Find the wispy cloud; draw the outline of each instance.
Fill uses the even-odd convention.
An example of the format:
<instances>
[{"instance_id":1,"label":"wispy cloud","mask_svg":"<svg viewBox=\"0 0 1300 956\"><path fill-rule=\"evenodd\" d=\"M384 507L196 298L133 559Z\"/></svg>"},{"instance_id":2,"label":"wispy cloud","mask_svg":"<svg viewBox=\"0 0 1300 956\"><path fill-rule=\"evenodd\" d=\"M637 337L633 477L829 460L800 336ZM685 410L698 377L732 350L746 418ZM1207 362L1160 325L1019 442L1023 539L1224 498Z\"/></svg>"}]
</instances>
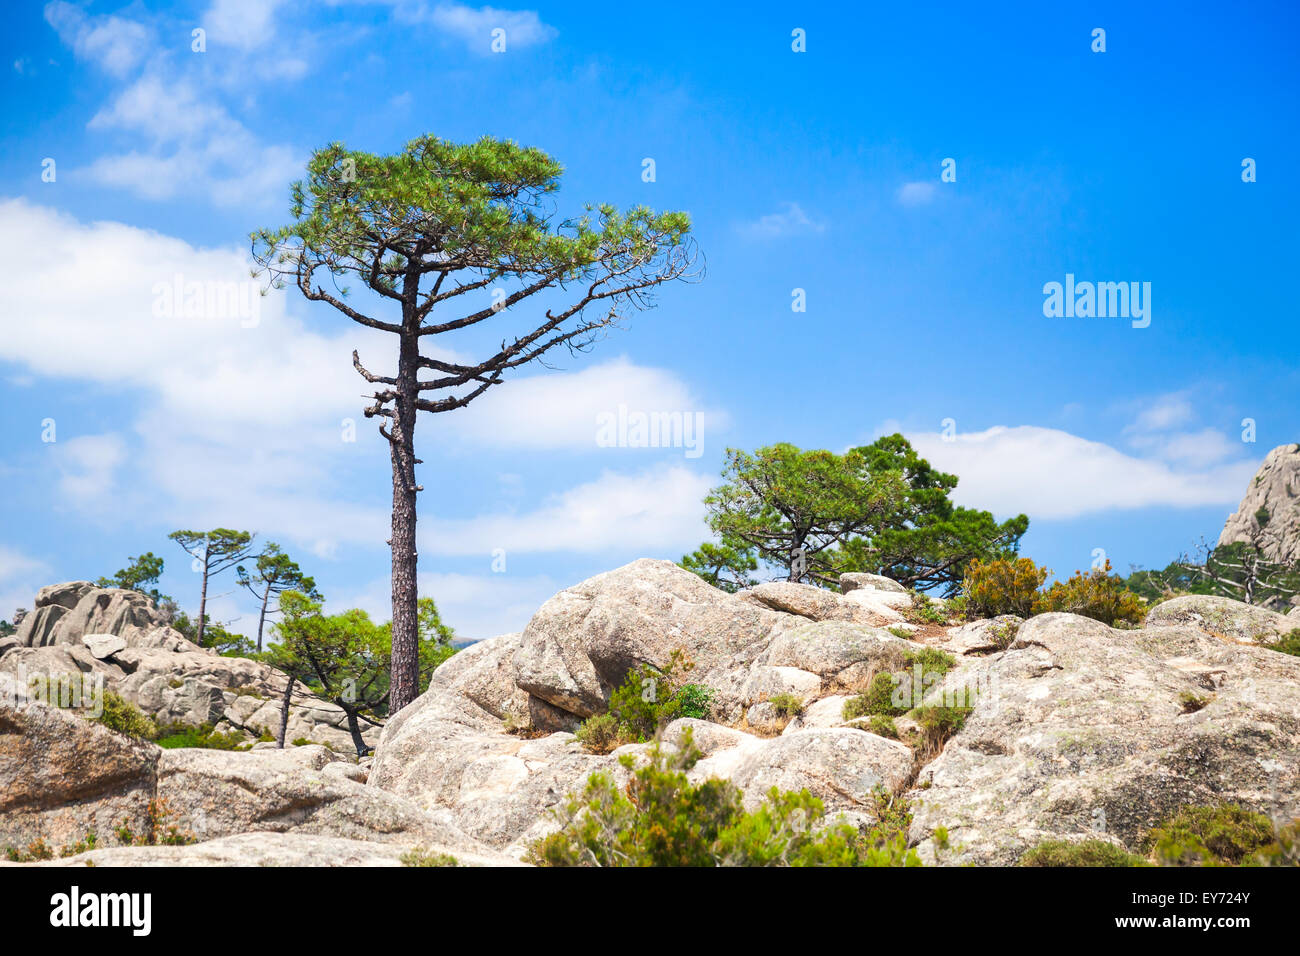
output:
<instances>
[{"instance_id":1,"label":"wispy cloud","mask_svg":"<svg viewBox=\"0 0 1300 956\"><path fill-rule=\"evenodd\" d=\"M824 224L814 221L797 202L788 202L783 204L782 211L765 215L755 221L739 224L738 231L743 235L752 239L773 239L802 234L815 234L823 232L825 228Z\"/></svg>"},{"instance_id":2,"label":"wispy cloud","mask_svg":"<svg viewBox=\"0 0 1300 956\"><path fill-rule=\"evenodd\" d=\"M1257 467L1257 461L1241 460L1205 467L1188 467L1188 463L1133 456L1106 444L1058 430L1033 426L998 426L978 432L958 433L951 442L938 433L912 433L908 436L920 453L938 467L961 476L953 498L962 505L987 509L1002 515L1024 512L1032 518L1063 519L1109 511L1159 506L1186 508L1235 504Z\"/></svg>"},{"instance_id":3,"label":"wispy cloud","mask_svg":"<svg viewBox=\"0 0 1300 956\"><path fill-rule=\"evenodd\" d=\"M923 181L905 183L900 189L897 197L900 204L907 206L913 206L926 204L934 200L937 195L937 187L933 182Z\"/></svg>"},{"instance_id":4,"label":"wispy cloud","mask_svg":"<svg viewBox=\"0 0 1300 956\"><path fill-rule=\"evenodd\" d=\"M109 15L90 16L83 8L61 0L55 0L44 7L44 18L56 31L62 42L71 47L78 58L92 62L111 75L118 77L125 76L142 63L148 55L155 42L153 30L148 26L137 21Z\"/></svg>"}]
</instances>

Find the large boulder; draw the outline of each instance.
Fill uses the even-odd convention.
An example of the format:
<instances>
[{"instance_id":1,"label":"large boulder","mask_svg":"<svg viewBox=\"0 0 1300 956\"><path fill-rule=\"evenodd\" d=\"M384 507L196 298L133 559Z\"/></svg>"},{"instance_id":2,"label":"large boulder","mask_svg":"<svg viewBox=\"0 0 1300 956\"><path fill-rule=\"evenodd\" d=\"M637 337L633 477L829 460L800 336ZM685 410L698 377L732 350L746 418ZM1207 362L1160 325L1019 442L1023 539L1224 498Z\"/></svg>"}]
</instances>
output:
<instances>
[{"instance_id":1,"label":"large boulder","mask_svg":"<svg viewBox=\"0 0 1300 956\"><path fill-rule=\"evenodd\" d=\"M757 654L769 635L792 617L711 587L698 576L667 561L643 559L613 571L596 576L557 594L539 609L528 624L515 657L518 688L563 712L582 719L605 709L611 693L634 667L645 663L662 670L679 650L694 666L692 679L704 683Z\"/></svg>"},{"instance_id":2,"label":"large boulder","mask_svg":"<svg viewBox=\"0 0 1300 956\"><path fill-rule=\"evenodd\" d=\"M77 842L91 829L105 835L123 821L138 829L144 826L160 751L154 744L132 740L76 715L36 700L9 675L0 674L0 846L24 846L39 838L54 846Z\"/></svg>"},{"instance_id":3,"label":"large boulder","mask_svg":"<svg viewBox=\"0 0 1300 956\"><path fill-rule=\"evenodd\" d=\"M1209 635L1237 643L1271 643L1294 628L1294 623L1284 615L1256 605L1249 605L1224 597L1201 595L1186 595L1162 602L1151 609L1145 619L1145 626L1186 625L1194 627Z\"/></svg>"},{"instance_id":4,"label":"large boulder","mask_svg":"<svg viewBox=\"0 0 1300 956\"><path fill-rule=\"evenodd\" d=\"M1046 614L1024 622L1008 652L972 659L930 693L952 697L964 686L981 691L965 725L921 772L911 796L916 811L910 836L931 859L934 851L928 839L939 827L947 828L955 851L946 863L1013 864L1026 849L1045 839L1078 839L1099 834L1135 849L1143 832L1184 805L1231 801L1284 820L1300 815L1300 659L1259 647L1231 643L1191 625L1151 626L1141 630L1114 630L1098 622L1068 614Z\"/></svg>"}]
</instances>

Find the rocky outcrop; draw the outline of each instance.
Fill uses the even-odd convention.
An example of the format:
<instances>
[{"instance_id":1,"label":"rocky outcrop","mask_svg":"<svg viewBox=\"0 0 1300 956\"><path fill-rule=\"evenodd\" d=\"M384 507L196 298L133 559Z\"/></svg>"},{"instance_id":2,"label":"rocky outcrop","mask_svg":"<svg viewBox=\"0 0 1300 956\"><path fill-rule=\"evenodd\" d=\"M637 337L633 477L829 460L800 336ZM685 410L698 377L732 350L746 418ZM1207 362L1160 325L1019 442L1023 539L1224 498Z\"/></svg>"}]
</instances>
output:
<instances>
[{"instance_id":1,"label":"rocky outcrop","mask_svg":"<svg viewBox=\"0 0 1300 956\"><path fill-rule=\"evenodd\" d=\"M347 775L327 772L340 758L322 746L240 752L190 749L162 750L152 743L130 739L80 715L33 699L9 677L0 674L0 846L24 847L39 838L55 849L95 833L101 845L112 845L120 827L139 835L151 832L150 810L164 815L163 824L199 843L246 833L287 833L372 842L449 847L487 854L488 850L466 836L445 814L430 813L395 794L374 790Z\"/></svg>"},{"instance_id":2,"label":"rocky outcrop","mask_svg":"<svg viewBox=\"0 0 1300 956\"><path fill-rule=\"evenodd\" d=\"M70 843L82 838L89 828L106 833L123 820L142 827L153 789L160 750L154 745L132 740L66 711L29 701L25 687L0 673L0 845L24 845L40 837L53 844Z\"/></svg>"},{"instance_id":3,"label":"rocky outcrop","mask_svg":"<svg viewBox=\"0 0 1300 956\"><path fill-rule=\"evenodd\" d=\"M0 671L27 681L33 678L100 681L162 724L211 725L224 732L240 730L254 737L279 731L280 705L288 677L274 668L245 658L228 658L194 644L170 626L148 598L137 592L96 586L84 581L47 586L37 593L34 612L25 617L12 643L0 646ZM297 687L292 698L286 739L325 744L344 754L357 752L342 709ZM379 727L361 722L362 737L370 748L379 740Z\"/></svg>"},{"instance_id":4,"label":"rocky outcrop","mask_svg":"<svg viewBox=\"0 0 1300 956\"><path fill-rule=\"evenodd\" d=\"M728 595L666 561L638 561L566 589L542 606L524 631L472 644L438 668L425 695L386 722L373 761L345 762L325 747L257 748L247 753L159 749L121 737L65 712L37 705L0 709L0 847L36 838L74 843L91 820L101 837L122 819L141 826L151 801L161 801L200 842L190 847L98 849L86 856L95 863L158 865L292 862L390 865L415 843L474 862L518 860L530 843L557 825L552 811L599 769L622 783L650 745L633 743L606 755L587 752L571 731L586 717L606 710L612 692L640 665L669 667L713 696L709 719L680 719L663 728L663 746L682 746L687 730L703 755L689 775L731 780L753 808L772 787L813 792L834 816L862 825L875 821L881 795L906 798L914 813L909 837L923 858L938 863L1012 863L1040 840L1098 838L1135 849L1146 829L1184 805L1232 801L1284 821L1300 815L1300 659L1268 648L1296 620L1221 598L1192 596L1159 603L1141 628L1120 630L1068 613L924 627L905 638L884 628L910 608L912 595L862 574L841 594L783 581ZM0 673L36 660L71 674L101 675L148 711L247 723L275 710L276 673L257 663L189 648L140 645L129 621L123 648L83 628L76 641L12 648L0 657ZM963 725L944 742L922 735L921 713L895 718L892 730L864 718L845 720L844 705L882 673L903 670L922 646L945 650L957 663L925 696L927 706L971 702ZM43 595L37 609L81 605L91 593L70 585ZM304 699L296 707L326 720L328 704ZM930 838L943 826L950 848L941 852Z\"/></svg>"},{"instance_id":5,"label":"rocky outcrop","mask_svg":"<svg viewBox=\"0 0 1300 956\"><path fill-rule=\"evenodd\" d=\"M976 660L951 673L933 696L975 686L981 691L970 717L937 758L923 768L911 797L916 811L910 835L925 857L934 858L929 838L939 826L947 829L956 851L944 862L1006 865L1040 840L1097 837L1136 847L1144 831L1186 804L1208 804L1228 800L1287 821L1300 814L1300 659L1256 646L1240 646L1186 624L1119 630L1071 614L1046 614L1023 623L1009 651Z\"/></svg>"},{"instance_id":6,"label":"rocky outcrop","mask_svg":"<svg viewBox=\"0 0 1300 956\"><path fill-rule=\"evenodd\" d=\"M1271 643L1295 628L1295 622L1284 615L1255 605L1247 605L1229 598L1203 595L1187 595L1162 602L1151 609L1146 618L1146 626L1180 625L1184 624L1198 629L1206 634L1226 640L1246 644Z\"/></svg>"},{"instance_id":7,"label":"rocky outcrop","mask_svg":"<svg viewBox=\"0 0 1300 956\"><path fill-rule=\"evenodd\" d=\"M1267 456L1248 488L1238 508L1225 524L1217 544L1222 545L1251 540L1258 527L1257 515L1262 507L1268 516L1260 548L1268 558L1279 563L1294 564L1300 561L1300 444L1293 443L1276 447Z\"/></svg>"}]
</instances>

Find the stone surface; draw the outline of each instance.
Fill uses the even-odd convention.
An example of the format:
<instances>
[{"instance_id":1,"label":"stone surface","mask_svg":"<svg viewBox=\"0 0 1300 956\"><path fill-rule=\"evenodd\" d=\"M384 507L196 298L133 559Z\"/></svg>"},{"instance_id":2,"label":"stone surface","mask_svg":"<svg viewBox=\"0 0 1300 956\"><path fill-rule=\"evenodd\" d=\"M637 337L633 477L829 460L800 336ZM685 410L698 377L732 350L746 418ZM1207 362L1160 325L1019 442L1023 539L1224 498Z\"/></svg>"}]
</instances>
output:
<instances>
[{"instance_id":1,"label":"stone surface","mask_svg":"<svg viewBox=\"0 0 1300 956\"><path fill-rule=\"evenodd\" d=\"M82 642L96 659L101 660L108 658L127 647L126 639L113 634L87 634L82 636Z\"/></svg>"},{"instance_id":2,"label":"stone surface","mask_svg":"<svg viewBox=\"0 0 1300 956\"><path fill-rule=\"evenodd\" d=\"M92 829L105 834L122 821L143 827L160 749L150 743L133 741L71 713L36 701L8 675L0 674L0 846L24 846L40 837L55 846L76 842Z\"/></svg>"},{"instance_id":3,"label":"stone surface","mask_svg":"<svg viewBox=\"0 0 1300 956\"><path fill-rule=\"evenodd\" d=\"M862 589L891 592L906 592L906 588L898 582L881 575L857 572L851 572L840 575L839 582L842 592L846 594L854 590Z\"/></svg>"},{"instance_id":4,"label":"stone surface","mask_svg":"<svg viewBox=\"0 0 1300 956\"><path fill-rule=\"evenodd\" d=\"M260 867L383 867L402 866L401 856L417 847L396 843L379 843L302 833L257 832L231 836L191 845L103 848L34 865L49 867L187 867L191 866ZM504 855L432 845L420 845L419 849L428 855L450 854L459 866L520 866L518 862ZM0 867L21 865L0 862Z\"/></svg>"},{"instance_id":5,"label":"stone surface","mask_svg":"<svg viewBox=\"0 0 1300 956\"><path fill-rule=\"evenodd\" d=\"M18 646L10 643L0 648L0 672L28 679L35 674L51 678L85 675L122 696L161 724L214 725L224 731L241 731L253 738L278 731L280 703L287 677L275 668L244 658L227 658L195 645L163 622L163 618L143 594L111 588L98 588L88 582L72 582L44 587L36 597L36 610L26 617L17 634ZM292 696L287 739L327 744L342 753L356 753L343 710L312 695L299 685ZM379 740L379 728L362 722L362 737L370 748Z\"/></svg>"},{"instance_id":6,"label":"stone surface","mask_svg":"<svg viewBox=\"0 0 1300 956\"><path fill-rule=\"evenodd\" d=\"M1261 507L1267 509L1269 516L1260 548L1273 561L1290 564L1300 561L1300 444L1292 443L1277 447L1269 453L1249 486L1237 510L1227 520L1218 541L1220 545L1249 540L1256 527L1255 515Z\"/></svg>"},{"instance_id":7,"label":"stone surface","mask_svg":"<svg viewBox=\"0 0 1300 956\"><path fill-rule=\"evenodd\" d=\"M1121 631L1071 614L1046 614L1026 621L1008 652L969 661L932 694L967 686L982 689L972 714L935 760L923 768L911 796L916 810L911 833L924 858L934 859L929 837L939 825L947 828L956 851L945 863L1011 864L1028 848L1045 839L1076 839L1100 829L1134 849L1143 832L1182 806L1227 800L1284 819L1300 815L1300 659L1258 647L1233 644L1187 624ZM1190 694L1205 704L1191 713L1184 704Z\"/></svg>"},{"instance_id":8,"label":"stone surface","mask_svg":"<svg viewBox=\"0 0 1300 956\"><path fill-rule=\"evenodd\" d=\"M1262 607L1248 605L1223 597L1200 595L1188 595L1164 601L1152 608L1145 620L1145 626L1174 625L1184 624L1195 627L1207 634L1224 640L1242 643L1270 643L1291 630L1294 625L1283 615Z\"/></svg>"}]
</instances>

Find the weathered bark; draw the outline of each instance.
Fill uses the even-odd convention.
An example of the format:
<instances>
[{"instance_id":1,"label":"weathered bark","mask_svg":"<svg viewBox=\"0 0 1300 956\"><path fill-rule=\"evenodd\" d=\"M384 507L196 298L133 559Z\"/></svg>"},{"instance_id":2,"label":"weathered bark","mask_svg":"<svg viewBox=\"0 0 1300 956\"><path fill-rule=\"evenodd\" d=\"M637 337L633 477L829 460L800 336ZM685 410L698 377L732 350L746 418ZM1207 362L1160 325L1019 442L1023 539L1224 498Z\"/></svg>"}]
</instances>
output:
<instances>
[{"instance_id":1,"label":"weathered bark","mask_svg":"<svg viewBox=\"0 0 1300 956\"><path fill-rule=\"evenodd\" d=\"M209 552L206 542L205 547L202 568L201 593L197 625L196 642L200 647L204 646L206 596L209 572Z\"/></svg>"},{"instance_id":2,"label":"weathered bark","mask_svg":"<svg viewBox=\"0 0 1300 956\"><path fill-rule=\"evenodd\" d=\"M291 696L295 683L295 678L290 674L286 687L281 706L280 723L277 738L277 745L280 749L284 748L289 716Z\"/></svg>"},{"instance_id":3,"label":"weathered bark","mask_svg":"<svg viewBox=\"0 0 1300 956\"><path fill-rule=\"evenodd\" d=\"M257 637L257 650L260 654L263 649L263 632L265 619L271 586L268 582L261 603Z\"/></svg>"},{"instance_id":4,"label":"weathered bark","mask_svg":"<svg viewBox=\"0 0 1300 956\"><path fill-rule=\"evenodd\" d=\"M348 727L356 750L359 757L365 756L370 752L370 748L365 742L360 731L356 711L350 708L346 708Z\"/></svg>"},{"instance_id":5,"label":"weathered bark","mask_svg":"<svg viewBox=\"0 0 1300 956\"><path fill-rule=\"evenodd\" d=\"M417 410L419 354L419 338L411 333L402 336L390 441L393 493L391 533L392 641L390 712L395 713L418 697L418 654L416 512L417 487L415 477L414 435Z\"/></svg>"}]
</instances>

